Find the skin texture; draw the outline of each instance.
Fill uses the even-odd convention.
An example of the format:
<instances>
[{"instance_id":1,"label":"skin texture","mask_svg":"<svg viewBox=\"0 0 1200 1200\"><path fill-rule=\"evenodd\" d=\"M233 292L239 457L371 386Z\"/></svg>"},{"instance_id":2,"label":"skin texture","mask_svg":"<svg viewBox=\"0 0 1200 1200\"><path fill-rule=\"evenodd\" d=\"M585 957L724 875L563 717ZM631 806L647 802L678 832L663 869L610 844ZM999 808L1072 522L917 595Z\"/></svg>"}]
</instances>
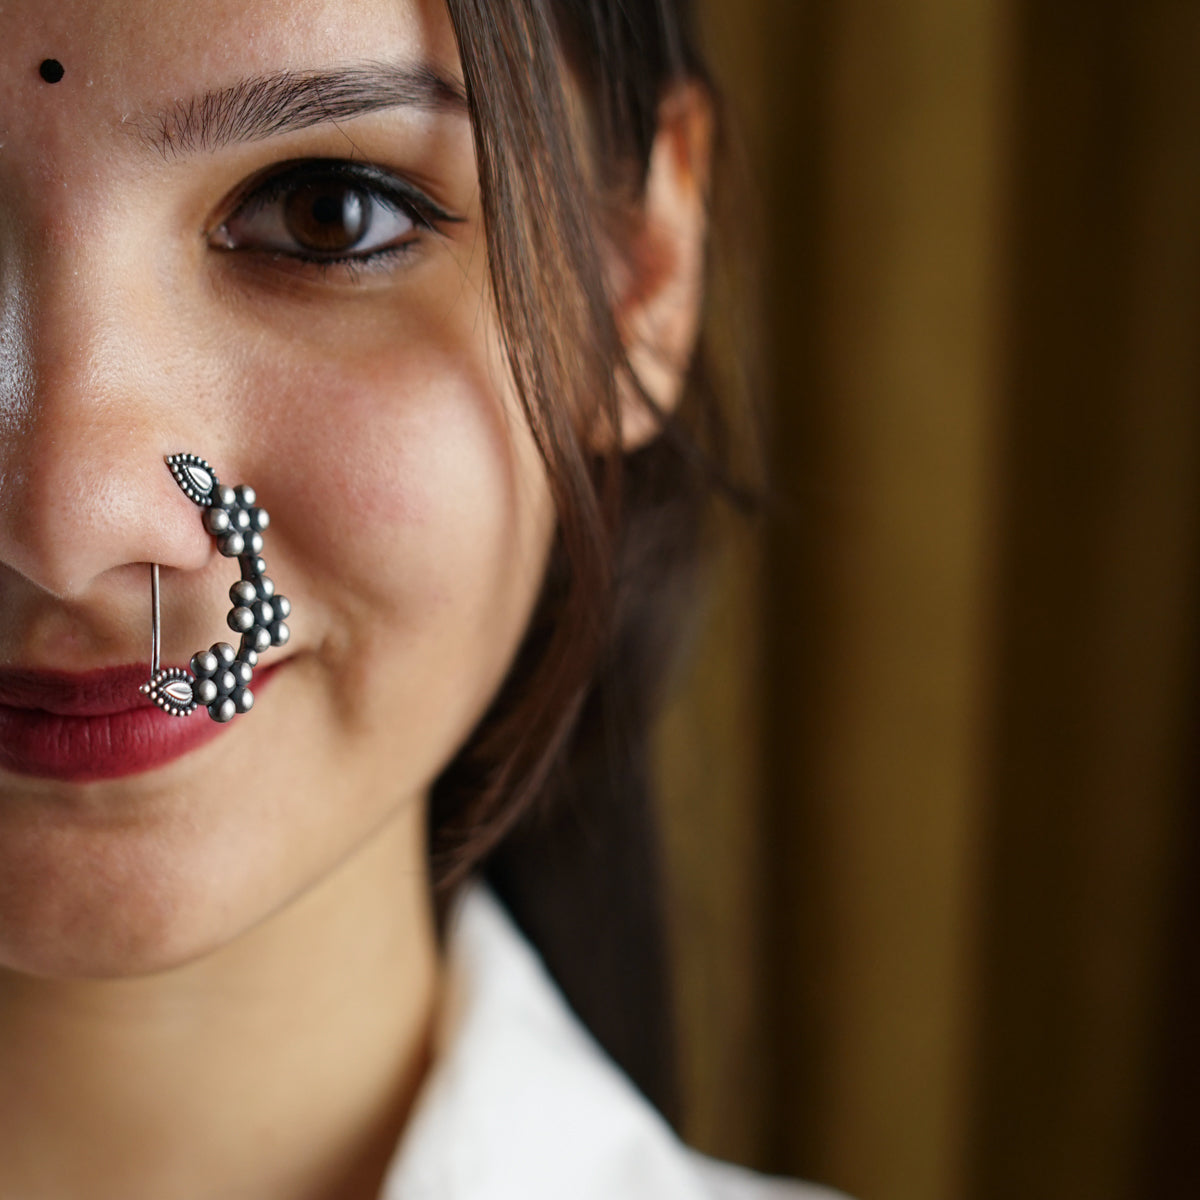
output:
<instances>
[{"instance_id":1,"label":"skin texture","mask_svg":"<svg viewBox=\"0 0 1200 1200\"><path fill-rule=\"evenodd\" d=\"M149 632L147 562L163 565L163 662L180 663L218 636L233 575L163 465L163 455L185 449L208 457L226 483L250 482L273 517L266 550L272 576L295 604L284 665L252 713L174 764L127 779L78 786L0 773L0 1196L162 1199L371 1196L424 1070L439 981L425 858L425 798L431 782L465 739L505 675L536 597L555 523L542 466L514 399L489 306L474 154L466 115L402 107L212 151L162 153L152 138L178 101L258 75L378 62L431 63L453 78L458 67L448 18L435 0L54 0L11 0L0 9L0 661L0 665L80 671L146 660ZM456 219L417 233L405 253L379 264L313 266L218 237L246 180L285 161L329 157L369 162L418 186ZM700 116L686 105L659 147L651 219L631 230L622 317L657 401L670 407L694 336L703 222ZM37 67L51 52L67 69L60 84L44 85Z\"/></svg>"},{"instance_id":2,"label":"skin texture","mask_svg":"<svg viewBox=\"0 0 1200 1200\"><path fill-rule=\"evenodd\" d=\"M257 74L379 60L456 64L447 21L434 3L121 3L6 4L0 58L0 609L0 659L6 664L79 671L144 659L149 625L145 562L163 564L164 662L179 662L218 635L232 574L162 465L163 454L194 446L231 482L251 481L271 513L270 570L296 606L285 664L254 712L192 755L139 777L83 786L0 777L0 1061L0 1195L52 1195L187 1196L178 1163L156 1175L146 1146L176 1147L208 1079L272 1116L292 1146L332 1141L323 1124L296 1111L295 1079L245 1078L235 1047L272 1044L336 1013L341 1047L309 1063L309 1084L362 1140L365 1112L402 1108L419 1064L437 979L423 855L423 794L495 692L523 630L541 575L553 522L539 461L512 405L486 304L476 177L466 117L398 109L206 154L164 158L143 137L147 118L177 100ZM412 179L462 222L425 236L386 270L319 268L211 248L208 238L236 189L257 170L309 155L365 158ZM195 1185L198 1195L264 1195L290 1187L286 1168L263 1180L256 1132L226 1103L227 1183ZM85 1045L97 1066L84 1091L108 1102L51 1161L27 1118L31 1093L57 1119L77 1110L77 1058ZM23 1071L19 1049L59 1013L57 1048ZM69 71L53 89L35 75L48 45ZM346 1148L330 1149L310 1178L344 1176ZM113 1123L123 1097L140 1118L137 1135ZM107 1188L67 1186L72 1169L112 1180ZM329 952L352 962L332 980L316 969ZM159 1101L137 1103L157 1083Z\"/></svg>"}]
</instances>

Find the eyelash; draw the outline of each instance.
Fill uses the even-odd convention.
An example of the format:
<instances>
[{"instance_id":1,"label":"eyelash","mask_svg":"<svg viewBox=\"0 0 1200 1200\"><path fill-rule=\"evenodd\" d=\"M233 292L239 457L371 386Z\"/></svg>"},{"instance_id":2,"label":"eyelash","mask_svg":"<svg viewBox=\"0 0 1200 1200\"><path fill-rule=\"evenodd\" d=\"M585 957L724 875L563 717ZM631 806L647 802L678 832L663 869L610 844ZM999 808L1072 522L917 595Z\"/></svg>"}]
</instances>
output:
<instances>
[{"instance_id":1,"label":"eyelash","mask_svg":"<svg viewBox=\"0 0 1200 1200\"><path fill-rule=\"evenodd\" d=\"M263 255L274 261L287 260L323 275L339 267L355 278L371 266L386 266L411 252L424 233L439 233L439 226L460 221L407 181L383 169L360 162L338 159L305 159L274 165L242 186L235 200L228 206L227 214L209 236L210 246L223 252ZM408 239L361 252L330 253L308 250L298 244L292 249L234 242L228 228L240 218L249 219L272 208L302 187L322 184L342 185L360 194L370 203L411 220L413 233Z\"/></svg>"}]
</instances>

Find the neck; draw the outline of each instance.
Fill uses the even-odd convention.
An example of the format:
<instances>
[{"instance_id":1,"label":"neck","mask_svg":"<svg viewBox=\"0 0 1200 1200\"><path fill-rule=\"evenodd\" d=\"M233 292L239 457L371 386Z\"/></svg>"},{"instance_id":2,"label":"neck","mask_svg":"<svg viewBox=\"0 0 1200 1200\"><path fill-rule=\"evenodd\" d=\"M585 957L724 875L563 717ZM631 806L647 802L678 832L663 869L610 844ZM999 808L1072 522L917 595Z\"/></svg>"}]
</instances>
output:
<instances>
[{"instance_id":1,"label":"neck","mask_svg":"<svg viewBox=\"0 0 1200 1200\"><path fill-rule=\"evenodd\" d=\"M0 973L0 1196L87 1197L97 1200L353 1200L377 1194L383 1170L425 1071L437 990L437 960L419 820L412 817L382 831L322 883L228 946L194 963L152 977L109 981L62 981Z\"/></svg>"}]
</instances>

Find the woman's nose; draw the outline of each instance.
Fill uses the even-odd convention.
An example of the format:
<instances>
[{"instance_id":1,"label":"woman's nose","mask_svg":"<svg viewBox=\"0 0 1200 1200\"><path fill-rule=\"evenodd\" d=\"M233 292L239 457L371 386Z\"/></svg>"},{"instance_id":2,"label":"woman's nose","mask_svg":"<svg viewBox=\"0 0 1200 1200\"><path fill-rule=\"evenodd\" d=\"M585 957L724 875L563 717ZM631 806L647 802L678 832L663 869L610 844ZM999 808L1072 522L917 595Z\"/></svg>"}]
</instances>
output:
<instances>
[{"instance_id":1,"label":"woman's nose","mask_svg":"<svg viewBox=\"0 0 1200 1200\"><path fill-rule=\"evenodd\" d=\"M187 570L204 565L212 549L192 506L173 483L163 456L185 449L204 453L210 447L191 444L199 432L182 395L188 383L173 370L161 313L150 288L139 287L136 270L106 271L96 257L61 246L27 271L27 282L6 286L0 317L0 562L58 598L81 599L100 575L127 564L153 562Z\"/></svg>"}]
</instances>

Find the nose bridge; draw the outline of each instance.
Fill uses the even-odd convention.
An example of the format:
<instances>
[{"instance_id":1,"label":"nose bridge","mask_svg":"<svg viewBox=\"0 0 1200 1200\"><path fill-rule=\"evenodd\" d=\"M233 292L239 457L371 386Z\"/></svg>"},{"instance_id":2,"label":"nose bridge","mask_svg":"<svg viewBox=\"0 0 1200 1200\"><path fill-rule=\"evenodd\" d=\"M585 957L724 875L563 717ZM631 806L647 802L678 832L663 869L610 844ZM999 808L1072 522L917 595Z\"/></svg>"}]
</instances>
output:
<instances>
[{"instance_id":1,"label":"nose bridge","mask_svg":"<svg viewBox=\"0 0 1200 1200\"><path fill-rule=\"evenodd\" d=\"M73 420L98 432L107 416L115 416L121 408L121 396L131 394L142 337L128 300L129 285L120 275L107 274L94 254L73 254L69 246L50 246L32 266L21 339L26 351L28 394L25 405L29 413L62 423ZM132 418L135 406L131 404L123 416Z\"/></svg>"},{"instance_id":2,"label":"nose bridge","mask_svg":"<svg viewBox=\"0 0 1200 1200\"><path fill-rule=\"evenodd\" d=\"M3 327L3 394L0 445L0 561L59 597L80 597L99 575L128 563L154 561L173 566L196 566L204 561L208 547L193 510L172 483L162 456L180 449L171 434L168 341L155 333L162 319L150 290L138 285L142 266L97 235L91 240L76 227L42 229L17 280L8 280Z\"/></svg>"}]
</instances>

